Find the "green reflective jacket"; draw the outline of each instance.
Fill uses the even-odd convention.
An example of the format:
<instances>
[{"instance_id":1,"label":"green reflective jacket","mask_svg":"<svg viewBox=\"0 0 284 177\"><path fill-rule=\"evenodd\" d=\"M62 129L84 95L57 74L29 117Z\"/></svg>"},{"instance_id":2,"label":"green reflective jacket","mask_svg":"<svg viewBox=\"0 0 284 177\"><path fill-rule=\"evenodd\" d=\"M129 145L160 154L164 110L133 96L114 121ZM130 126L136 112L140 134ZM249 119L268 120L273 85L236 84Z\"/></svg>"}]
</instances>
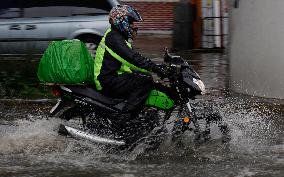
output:
<instances>
[{"instance_id":1,"label":"green reflective jacket","mask_svg":"<svg viewBox=\"0 0 284 177\"><path fill-rule=\"evenodd\" d=\"M146 73L148 73L148 71L144 69L138 67L130 63L121 57L110 49L105 43L105 39L107 35L111 30L112 29L108 29L100 42L96 52L96 55L94 65L94 80L97 90L102 90L102 87L99 80L98 81L98 77L100 74L100 70L101 72L102 65L104 58L105 51L109 52L112 57L113 57L122 63L121 68L116 72L119 74L125 73L126 72L130 73L135 70L138 71ZM132 48L131 44L127 41L126 40L126 44L127 44L129 48Z\"/></svg>"}]
</instances>

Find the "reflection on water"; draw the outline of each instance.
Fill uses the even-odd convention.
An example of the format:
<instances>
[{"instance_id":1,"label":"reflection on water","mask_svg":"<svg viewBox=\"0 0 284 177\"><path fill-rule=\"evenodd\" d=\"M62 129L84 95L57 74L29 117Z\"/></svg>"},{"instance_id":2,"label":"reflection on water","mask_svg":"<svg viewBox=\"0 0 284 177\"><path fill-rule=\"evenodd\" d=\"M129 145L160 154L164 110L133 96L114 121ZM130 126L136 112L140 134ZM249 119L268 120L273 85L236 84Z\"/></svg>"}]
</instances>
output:
<instances>
[{"instance_id":1,"label":"reflection on water","mask_svg":"<svg viewBox=\"0 0 284 177\"><path fill-rule=\"evenodd\" d=\"M0 99L7 98L24 98L33 99L42 97L47 96L46 88L41 87L36 76L37 70L38 60L37 58L33 59L6 58L2 60L0 57Z\"/></svg>"},{"instance_id":2,"label":"reflection on water","mask_svg":"<svg viewBox=\"0 0 284 177\"><path fill-rule=\"evenodd\" d=\"M10 58L0 59L0 99L6 98L10 99L13 98L36 99L47 98L51 98L51 95L49 93L49 89L40 84L37 78L37 68L39 61L38 56L37 57L25 59L21 58ZM227 63L226 56L219 54L195 54L181 53L181 56L190 60L191 63L199 74L201 75L205 83L207 88L210 89L209 94L224 94L225 92L227 80ZM150 53L145 53L145 55L154 58L154 61L160 63L162 59L163 52L161 48L158 54Z\"/></svg>"},{"instance_id":3,"label":"reflection on water","mask_svg":"<svg viewBox=\"0 0 284 177\"><path fill-rule=\"evenodd\" d=\"M199 177L210 176L242 177L251 176L272 176L279 177L284 175L284 142L283 135L284 125L283 104L278 100L269 101L242 95L235 95L229 92L227 85L228 77L226 56L219 54L192 54L182 53L181 55L189 58L206 85L208 92L206 96L195 101L198 102L214 102L230 126L232 133L232 139L228 145L222 144L218 138L218 133L214 127L212 131L212 141L201 145L195 144L185 138L186 148L180 149L172 146L169 142L165 142L159 151L154 153L144 153L138 150L131 153L110 153L102 147L80 140L76 140L58 135L56 131L61 120L47 117L47 113L53 104L53 100L41 100L49 97L47 90L41 88L37 82L36 73L37 59L29 62L24 60L20 61L2 60L0 66L0 84L1 88L0 115L0 176L103 176L122 177L151 176L172 177L195 176ZM12 98L22 98L37 99L38 102L27 100L8 100ZM159 55L148 54L154 57L159 57Z\"/></svg>"}]
</instances>

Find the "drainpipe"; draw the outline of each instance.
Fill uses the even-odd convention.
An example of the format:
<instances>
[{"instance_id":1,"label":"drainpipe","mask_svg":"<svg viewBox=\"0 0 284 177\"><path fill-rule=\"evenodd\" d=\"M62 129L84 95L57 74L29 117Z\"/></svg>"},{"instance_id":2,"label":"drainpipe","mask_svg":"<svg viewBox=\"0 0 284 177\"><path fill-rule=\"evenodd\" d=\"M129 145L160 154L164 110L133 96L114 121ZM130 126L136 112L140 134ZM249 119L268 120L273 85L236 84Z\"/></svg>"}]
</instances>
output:
<instances>
[{"instance_id":1,"label":"drainpipe","mask_svg":"<svg viewBox=\"0 0 284 177\"><path fill-rule=\"evenodd\" d=\"M192 24L194 19L193 17L194 11L193 7L189 4L188 0L181 0L174 8L174 19L173 38L173 48L177 50L193 49L194 45L193 32Z\"/></svg>"}]
</instances>

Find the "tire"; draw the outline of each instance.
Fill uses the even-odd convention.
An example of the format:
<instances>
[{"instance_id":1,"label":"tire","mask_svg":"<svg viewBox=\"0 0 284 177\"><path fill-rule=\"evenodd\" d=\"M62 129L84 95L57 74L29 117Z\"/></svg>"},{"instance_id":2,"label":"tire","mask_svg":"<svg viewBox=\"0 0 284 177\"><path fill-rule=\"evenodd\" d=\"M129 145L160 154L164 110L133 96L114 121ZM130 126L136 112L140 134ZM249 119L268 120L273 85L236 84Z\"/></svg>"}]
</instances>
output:
<instances>
[{"instance_id":1,"label":"tire","mask_svg":"<svg viewBox=\"0 0 284 177\"><path fill-rule=\"evenodd\" d=\"M201 118L194 113L191 116L191 120L192 120L190 124L195 125L191 127L193 128L189 128L188 124L187 124L182 121L182 117L190 115L188 111L183 109L183 110L179 116L178 114L177 121L174 125L172 133L172 138L173 142L178 142L180 141L183 134L188 130L193 131L195 135L195 141L199 143L205 142L209 140L210 140L211 136L210 135L210 129L212 124L216 124L217 125L219 130L222 135L222 142L225 143L229 142L231 138L230 134L230 130L229 127L219 112L216 112L209 109L208 113L202 114ZM201 127L201 122L203 123Z\"/></svg>"},{"instance_id":2,"label":"tire","mask_svg":"<svg viewBox=\"0 0 284 177\"><path fill-rule=\"evenodd\" d=\"M95 57L96 51L100 41L100 37L98 36L93 36L85 35L87 36L83 36L76 38L78 39L83 42L84 42L87 48L92 56L93 57Z\"/></svg>"}]
</instances>

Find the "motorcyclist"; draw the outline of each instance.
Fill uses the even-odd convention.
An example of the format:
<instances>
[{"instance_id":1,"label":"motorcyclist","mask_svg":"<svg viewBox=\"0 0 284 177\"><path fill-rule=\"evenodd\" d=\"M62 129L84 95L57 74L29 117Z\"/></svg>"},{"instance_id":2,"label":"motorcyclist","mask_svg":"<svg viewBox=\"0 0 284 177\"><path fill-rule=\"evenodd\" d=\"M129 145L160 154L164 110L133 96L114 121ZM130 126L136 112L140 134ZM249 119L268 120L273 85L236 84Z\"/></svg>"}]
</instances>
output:
<instances>
[{"instance_id":1,"label":"motorcyclist","mask_svg":"<svg viewBox=\"0 0 284 177\"><path fill-rule=\"evenodd\" d=\"M138 28L135 27L134 22L138 22L142 21L142 18L134 8L128 5L119 5L111 10L109 16L109 21L111 25L111 28L107 30L98 47L95 59L95 73L94 71L96 87L100 91L105 95L114 98L121 98L126 99L125 105L122 109L122 113L128 113L137 112L143 105L154 83L150 71L157 73L160 76L165 76L167 72L164 66L155 64L149 59L143 56L133 49L128 40L133 40L137 33Z\"/></svg>"}]
</instances>

